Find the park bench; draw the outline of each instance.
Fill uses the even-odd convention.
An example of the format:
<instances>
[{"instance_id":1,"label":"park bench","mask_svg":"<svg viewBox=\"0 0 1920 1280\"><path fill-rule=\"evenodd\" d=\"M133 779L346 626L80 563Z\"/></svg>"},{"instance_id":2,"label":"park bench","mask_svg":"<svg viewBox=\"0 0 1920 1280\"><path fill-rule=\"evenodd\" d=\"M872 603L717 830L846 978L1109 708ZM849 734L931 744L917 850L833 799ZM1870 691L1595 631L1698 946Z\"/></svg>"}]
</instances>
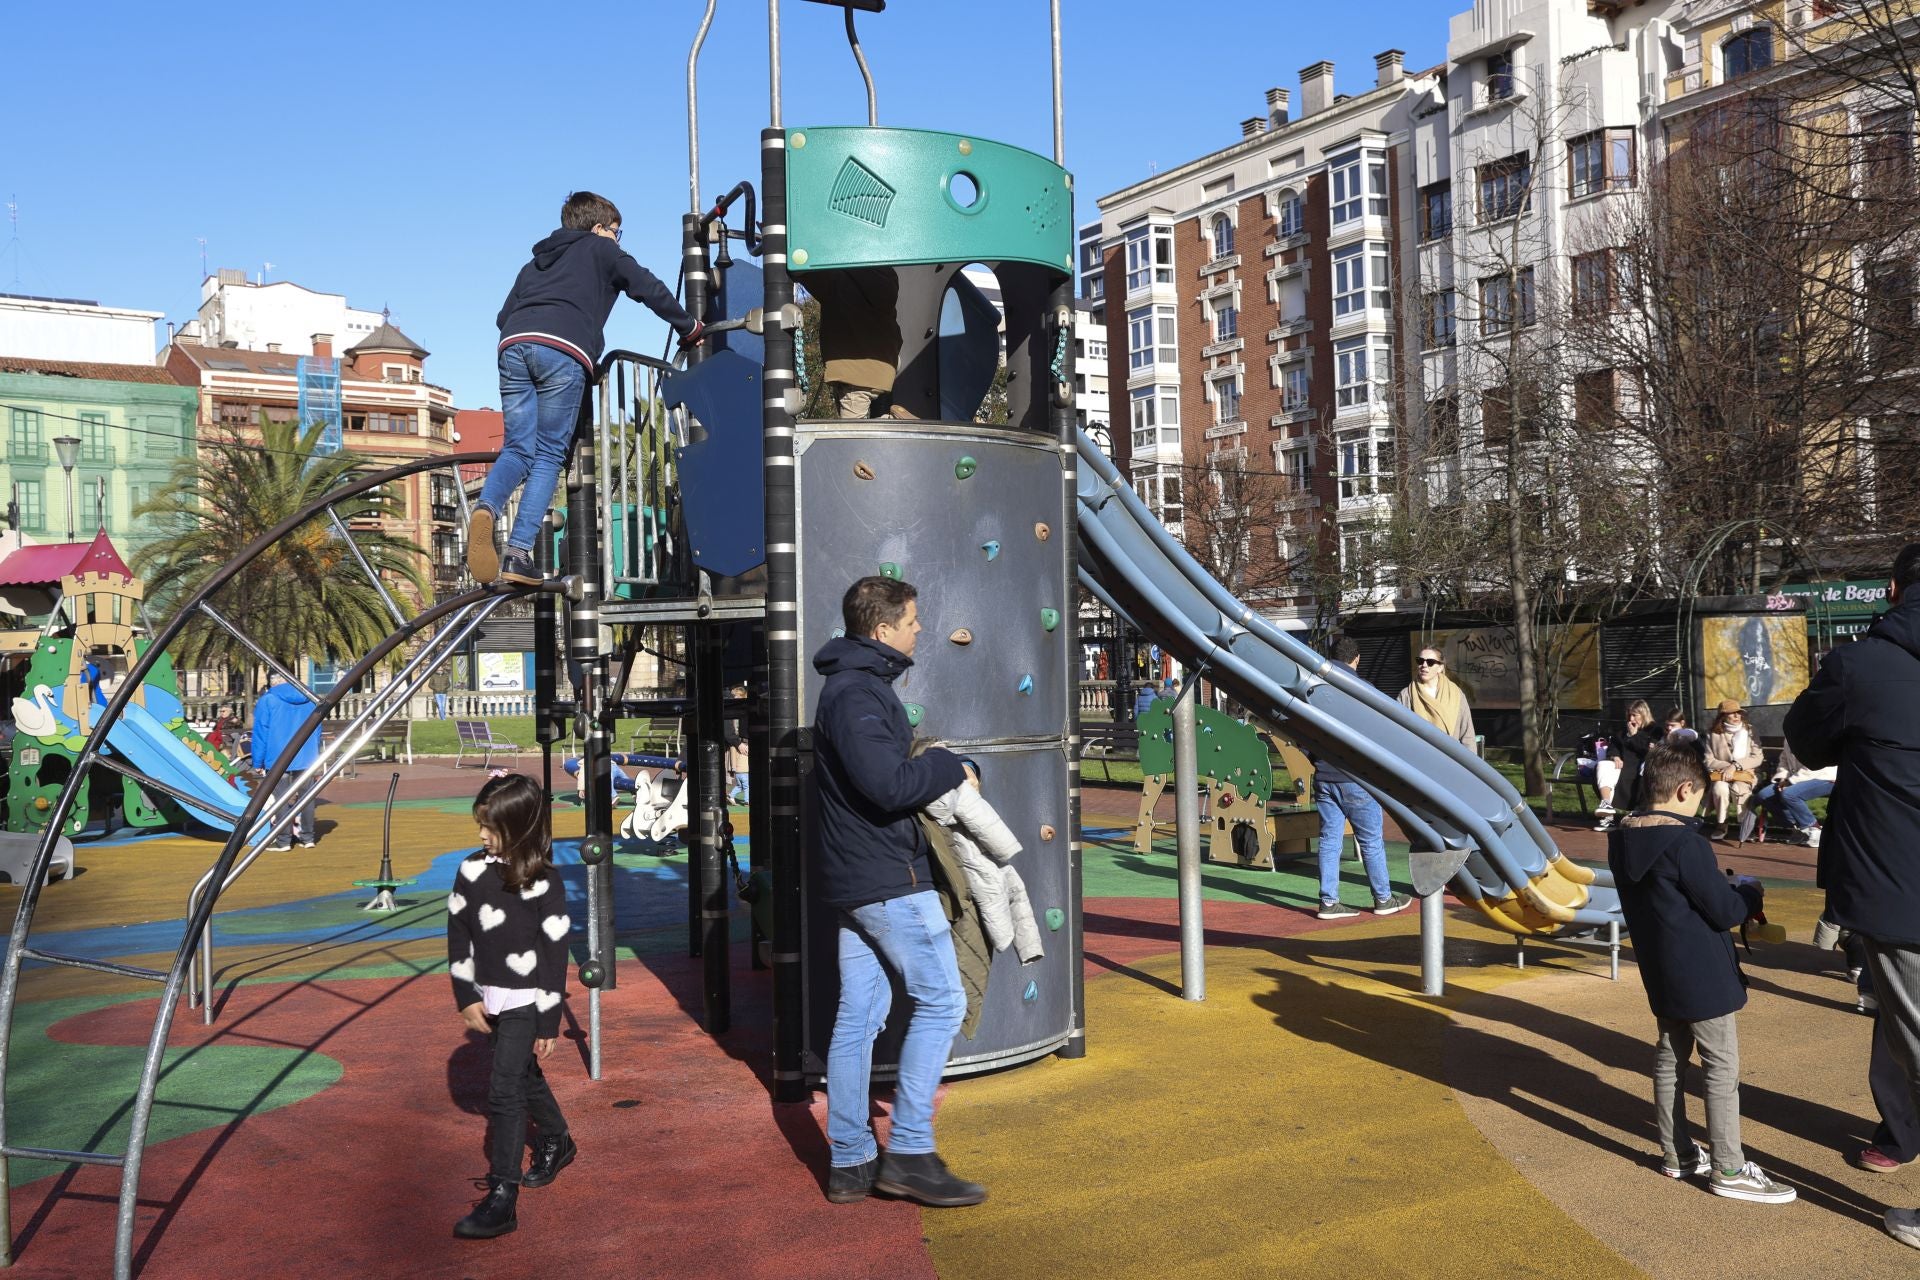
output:
<instances>
[{"instance_id":1,"label":"park bench","mask_svg":"<svg viewBox=\"0 0 1920 1280\"><path fill-rule=\"evenodd\" d=\"M1139 761L1139 733L1132 726L1119 724L1083 724L1080 728L1082 769L1088 760L1097 760L1102 764L1104 780L1111 783L1110 762L1115 759L1126 761Z\"/></svg>"},{"instance_id":2,"label":"park bench","mask_svg":"<svg viewBox=\"0 0 1920 1280\"><path fill-rule=\"evenodd\" d=\"M484 720L455 720L458 748L454 767L460 767L465 754L470 751L482 754L481 768L489 767L492 753L499 751L517 754L521 749L519 745L494 736L490 723Z\"/></svg>"},{"instance_id":3,"label":"park bench","mask_svg":"<svg viewBox=\"0 0 1920 1280\"><path fill-rule=\"evenodd\" d=\"M682 721L674 717L651 717L640 719L632 732L628 750L633 753L677 758L683 753Z\"/></svg>"}]
</instances>

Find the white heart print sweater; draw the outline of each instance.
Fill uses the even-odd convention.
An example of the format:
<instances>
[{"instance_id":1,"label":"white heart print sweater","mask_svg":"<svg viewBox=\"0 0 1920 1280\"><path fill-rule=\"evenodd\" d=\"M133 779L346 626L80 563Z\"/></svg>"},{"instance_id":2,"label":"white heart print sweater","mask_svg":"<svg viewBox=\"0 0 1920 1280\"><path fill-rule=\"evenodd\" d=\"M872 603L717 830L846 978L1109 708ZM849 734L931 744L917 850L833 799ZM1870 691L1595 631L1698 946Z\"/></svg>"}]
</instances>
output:
<instances>
[{"instance_id":1,"label":"white heart print sweater","mask_svg":"<svg viewBox=\"0 0 1920 1280\"><path fill-rule=\"evenodd\" d=\"M483 1001L479 986L533 990L537 1037L547 1039L558 1035L569 960L567 941L570 925L564 890L556 874L549 873L517 892L506 889L503 864L490 860L484 851L477 851L459 863L453 890L447 899L449 972L458 1009Z\"/></svg>"}]
</instances>

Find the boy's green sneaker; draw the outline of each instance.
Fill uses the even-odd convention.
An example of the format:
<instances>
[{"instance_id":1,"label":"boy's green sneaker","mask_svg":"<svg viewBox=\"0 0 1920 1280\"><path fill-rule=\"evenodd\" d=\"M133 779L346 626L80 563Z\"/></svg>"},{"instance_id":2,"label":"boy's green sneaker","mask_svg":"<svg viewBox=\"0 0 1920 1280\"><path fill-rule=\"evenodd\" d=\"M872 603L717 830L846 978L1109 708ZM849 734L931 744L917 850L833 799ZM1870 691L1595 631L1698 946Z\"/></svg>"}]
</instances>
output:
<instances>
[{"instance_id":1,"label":"boy's green sneaker","mask_svg":"<svg viewBox=\"0 0 1920 1280\"><path fill-rule=\"evenodd\" d=\"M1774 1180L1750 1160L1739 1169L1730 1173L1717 1169L1712 1172L1708 1188L1714 1195L1763 1203L1786 1203L1797 1199L1797 1190L1791 1186Z\"/></svg>"},{"instance_id":2,"label":"boy's green sneaker","mask_svg":"<svg viewBox=\"0 0 1920 1280\"><path fill-rule=\"evenodd\" d=\"M1359 913L1357 909L1349 907L1337 901L1322 901L1316 914L1318 918L1323 920L1344 919L1357 917Z\"/></svg>"},{"instance_id":3,"label":"boy's green sneaker","mask_svg":"<svg viewBox=\"0 0 1920 1280\"><path fill-rule=\"evenodd\" d=\"M1398 913L1411 905L1411 899L1406 895L1391 892L1387 897L1376 899L1372 908L1372 913L1378 916L1386 916Z\"/></svg>"},{"instance_id":4,"label":"boy's green sneaker","mask_svg":"<svg viewBox=\"0 0 1920 1280\"><path fill-rule=\"evenodd\" d=\"M1668 1178L1681 1179L1690 1176L1706 1176L1713 1172L1711 1158L1708 1153L1695 1145L1692 1157L1682 1157L1678 1164L1668 1161L1663 1155L1661 1171Z\"/></svg>"}]
</instances>

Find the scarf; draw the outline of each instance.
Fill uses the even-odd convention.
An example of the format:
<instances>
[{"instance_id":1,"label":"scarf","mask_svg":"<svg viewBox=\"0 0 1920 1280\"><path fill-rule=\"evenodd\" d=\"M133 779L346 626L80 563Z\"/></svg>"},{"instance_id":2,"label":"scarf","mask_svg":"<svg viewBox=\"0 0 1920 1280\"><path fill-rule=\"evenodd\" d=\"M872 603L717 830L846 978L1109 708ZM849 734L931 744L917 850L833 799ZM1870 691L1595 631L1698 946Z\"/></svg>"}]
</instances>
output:
<instances>
[{"instance_id":1,"label":"scarf","mask_svg":"<svg viewBox=\"0 0 1920 1280\"><path fill-rule=\"evenodd\" d=\"M1431 696L1417 679L1412 686L1414 708L1420 716L1449 736L1456 734L1464 696L1458 686L1443 672L1437 680Z\"/></svg>"}]
</instances>

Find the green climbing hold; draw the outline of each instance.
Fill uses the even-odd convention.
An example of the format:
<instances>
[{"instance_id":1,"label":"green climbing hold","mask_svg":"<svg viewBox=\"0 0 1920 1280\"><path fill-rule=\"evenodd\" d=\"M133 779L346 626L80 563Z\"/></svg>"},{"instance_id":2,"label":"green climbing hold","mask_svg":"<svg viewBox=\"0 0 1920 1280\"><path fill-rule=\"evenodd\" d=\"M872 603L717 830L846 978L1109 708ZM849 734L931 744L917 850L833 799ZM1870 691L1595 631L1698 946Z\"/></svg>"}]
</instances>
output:
<instances>
[{"instance_id":1,"label":"green climbing hold","mask_svg":"<svg viewBox=\"0 0 1920 1280\"><path fill-rule=\"evenodd\" d=\"M1040 612L1043 629L1048 632L1053 632L1056 628L1060 619L1059 613L1055 608L1043 607Z\"/></svg>"},{"instance_id":2,"label":"green climbing hold","mask_svg":"<svg viewBox=\"0 0 1920 1280\"><path fill-rule=\"evenodd\" d=\"M1046 909L1045 918L1049 930L1056 932L1061 929L1064 923L1064 911L1058 907Z\"/></svg>"},{"instance_id":3,"label":"green climbing hold","mask_svg":"<svg viewBox=\"0 0 1920 1280\"><path fill-rule=\"evenodd\" d=\"M977 469L978 463L971 455L963 455L955 465L955 474L958 479L965 480L973 476Z\"/></svg>"},{"instance_id":4,"label":"green climbing hold","mask_svg":"<svg viewBox=\"0 0 1920 1280\"><path fill-rule=\"evenodd\" d=\"M894 580L901 580L903 576L899 564L892 562L883 562L879 567L880 576Z\"/></svg>"},{"instance_id":5,"label":"green climbing hold","mask_svg":"<svg viewBox=\"0 0 1920 1280\"><path fill-rule=\"evenodd\" d=\"M924 717L925 711L924 707L920 704L908 702L903 704L910 727L918 727Z\"/></svg>"}]
</instances>

